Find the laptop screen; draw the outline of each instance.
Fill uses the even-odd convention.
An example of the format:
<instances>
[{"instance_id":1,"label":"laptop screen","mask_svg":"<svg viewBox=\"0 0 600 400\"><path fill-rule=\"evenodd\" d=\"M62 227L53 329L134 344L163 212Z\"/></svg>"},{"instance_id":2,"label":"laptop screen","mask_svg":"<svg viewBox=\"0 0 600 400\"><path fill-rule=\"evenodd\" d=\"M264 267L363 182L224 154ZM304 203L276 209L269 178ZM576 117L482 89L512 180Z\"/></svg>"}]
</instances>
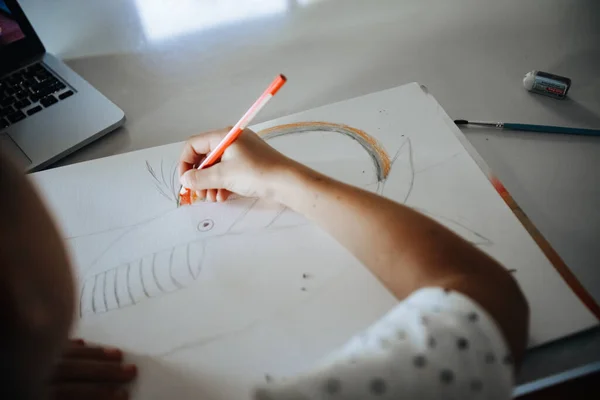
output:
<instances>
[{"instance_id":1,"label":"laptop screen","mask_svg":"<svg viewBox=\"0 0 600 400\"><path fill-rule=\"evenodd\" d=\"M6 4L4 0L0 0L0 48L1 48L11 43L16 42L25 38L23 31L19 25L16 21L11 11Z\"/></svg>"}]
</instances>

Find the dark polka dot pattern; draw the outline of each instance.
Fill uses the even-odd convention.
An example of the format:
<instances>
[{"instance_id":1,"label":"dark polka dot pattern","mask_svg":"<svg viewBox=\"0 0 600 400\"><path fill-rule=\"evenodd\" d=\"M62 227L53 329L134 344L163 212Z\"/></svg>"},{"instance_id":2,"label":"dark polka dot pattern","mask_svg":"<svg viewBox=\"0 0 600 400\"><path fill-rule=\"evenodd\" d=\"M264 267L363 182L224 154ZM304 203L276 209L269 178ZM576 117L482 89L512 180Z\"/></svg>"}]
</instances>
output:
<instances>
[{"instance_id":1,"label":"dark polka dot pattern","mask_svg":"<svg viewBox=\"0 0 600 400\"><path fill-rule=\"evenodd\" d=\"M425 356L421 355L417 355L419 356L415 356L413 360L413 365L414 363L415 367L420 368L424 367L426 364L426 360Z\"/></svg>"},{"instance_id":2,"label":"dark polka dot pattern","mask_svg":"<svg viewBox=\"0 0 600 400\"><path fill-rule=\"evenodd\" d=\"M482 390L483 386L482 382L480 380L476 379L475 379L471 381L470 385L470 389L475 392L479 392Z\"/></svg>"},{"instance_id":3,"label":"dark polka dot pattern","mask_svg":"<svg viewBox=\"0 0 600 400\"><path fill-rule=\"evenodd\" d=\"M255 400L314 400L318 399L347 400L351 398L360 398L365 400L415 398L424 400L493 398L503 400L511 399L514 372L512 366L514 362L497 326L481 308L463 296L461 301L454 303L461 293L440 289L427 289L435 292L427 302L411 297L410 306L400 303L395 319L392 311L368 330L354 338L337 356L334 352L331 364L288 381L278 380L262 384L266 388L257 390Z\"/></svg>"},{"instance_id":4,"label":"dark polka dot pattern","mask_svg":"<svg viewBox=\"0 0 600 400\"><path fill-rule=\"evenodd\" d=\"M370 391L373 395L382 396L380 395L386 394L385 393L387 389L387 385L385 381L383 379L379 378L374 378L376 379L371 380L369 387Z\"/></svg>"},{"instance_id":5,"label":"dark polka dot pattern","mask_svg":"<svg viewBox=\"0 0 600 400\"><path fill-rule=\"evenodd\" d=\"M447 369L445 369L440 372L440 380L442 383L449 384L453 382L454 378L454 373L451 371Z\"/></svg>"},{"instance_id":6,"label":"dark polka dot pattern","mask_svg":"<svg viewBox=\"0 0 600 400\"><path fill-rule=\"evenodd\" d=\"M338 379L334 378L330 378L325 382L324 387L324 391L329 394L335 394L341 391L341 381Z\"/></svg>"},{"instance_id":7,"label":"dark polka dot pattern","mask_svg":"<svg viewBox=\"0 0 600 400\"><path fill-rule=\"evenodd\" d=\"M437 343L434 337L429 337L427 342L429 347L431 348L435 348Z\"/></svg>"}]
</instances>

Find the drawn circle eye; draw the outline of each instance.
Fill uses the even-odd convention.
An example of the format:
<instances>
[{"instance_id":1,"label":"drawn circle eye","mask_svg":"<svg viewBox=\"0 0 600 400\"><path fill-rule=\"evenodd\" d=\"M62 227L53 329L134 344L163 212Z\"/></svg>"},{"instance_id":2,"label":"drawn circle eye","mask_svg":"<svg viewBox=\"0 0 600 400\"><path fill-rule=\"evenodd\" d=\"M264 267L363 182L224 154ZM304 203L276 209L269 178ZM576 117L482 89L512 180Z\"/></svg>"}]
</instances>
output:
<instances>
[{"instance_id":1,"label":"drawn circle eye","mask_svg":"<svg viewBox=\"0 0 600 400\"><path fill-rule=\"evenodd\" d=\"M205 219L201 221L200 221L197 227L197 230L201 232L204 232L209 231L213 228L214 224L214 221L210 219Z\"/></svg>"}]
</instances>

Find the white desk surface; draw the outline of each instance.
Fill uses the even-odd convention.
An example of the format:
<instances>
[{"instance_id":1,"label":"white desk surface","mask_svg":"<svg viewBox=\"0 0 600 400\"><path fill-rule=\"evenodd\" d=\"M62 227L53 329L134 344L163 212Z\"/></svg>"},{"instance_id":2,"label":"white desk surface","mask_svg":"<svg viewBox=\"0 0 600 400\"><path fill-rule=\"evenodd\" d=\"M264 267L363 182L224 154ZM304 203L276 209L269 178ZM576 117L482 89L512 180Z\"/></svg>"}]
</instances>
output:
<instances>
[{"instance_id":1,"label":"white desk surface","mask_svg":"<svg viewBox=\"0 0 600 400\"><path fill-rule=\"evenodd\" d=\"M375 1L335 0L180 0L172 3L159 0L116 0L94 1L68 0L22 0L23 7L48 50L66 60L68 64L124 110L128 119L124 127L60 162L66 164L182 140L192 134L234 123L276 73L286 73L290 83L258 118L258 122L414 81L426 85L452 118L459 118L600 128L600 3L596 0L502 0L381 0ZM522 207L594 297L600 303L600 247L595 243L600 234L600 138L505 132L482 129L464 129L468 137ZM525 382L589 362L600 360L600 329L530 352L518 381ZM535 68L573 78L569 100L559 101L528 93L521 86L522 75Z\"/></svg>"}]
</instances>

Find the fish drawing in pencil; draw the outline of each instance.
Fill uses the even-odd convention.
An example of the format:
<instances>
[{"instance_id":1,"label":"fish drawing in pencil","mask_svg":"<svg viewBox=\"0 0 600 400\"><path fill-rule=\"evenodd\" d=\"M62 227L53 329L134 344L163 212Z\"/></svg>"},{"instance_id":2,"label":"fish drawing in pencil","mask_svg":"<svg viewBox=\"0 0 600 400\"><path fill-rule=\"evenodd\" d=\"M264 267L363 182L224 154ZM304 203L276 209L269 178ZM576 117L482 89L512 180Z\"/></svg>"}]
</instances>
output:
<instances>
[{"instance_id":1,"label":"fish drawing in pencil","mask_svg":"<svg viewBox=\"0 0 600 400\"><path fill-rule=\"evenodd\" d=\"M268 230L291 229L307 224L307 220L283 206L268 203L260 199L233 197L226 205L201 202L196 202L190 205L181 205L178 196L180 188L175 164L166 167L162 161L157 165L147 162L145 166L150 180L159 194L174 205L171 210L159 216L132 226L120 228L104 234L109 237L99 255L86 266L81 266L82 273L79 301L79 316L87 316L127 307L157 296L178 291L189 286L199 278L212 242L229 235L239 235ZM412 143L409 138L399 137L390 157L382 144L364 131L346 125L327 122L303 122L272 127L258 133L272 144L285 138L312 134L325 135L335 134L337 142L350 140L349 146L358 146L361 153L368 156L361 168L361 178L351 177L353 184L384 195L391 189L386 184L389 177L394 178L393 195L405 202L410 198L415 178ZM489 244L487 239L462 224L430 214L433 218L438 220L475 244ZM218 211L227 206L227 213Z\"/></svg>"}]
</instances>

